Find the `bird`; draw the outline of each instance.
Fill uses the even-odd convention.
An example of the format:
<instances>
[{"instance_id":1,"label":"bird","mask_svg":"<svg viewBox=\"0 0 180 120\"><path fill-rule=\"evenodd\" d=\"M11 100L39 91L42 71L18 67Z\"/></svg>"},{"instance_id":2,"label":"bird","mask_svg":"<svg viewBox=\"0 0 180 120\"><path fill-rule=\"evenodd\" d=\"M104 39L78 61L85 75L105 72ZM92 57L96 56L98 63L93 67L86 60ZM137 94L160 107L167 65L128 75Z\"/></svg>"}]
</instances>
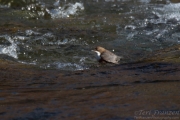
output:
<instances>
[{"instance_id":1,"label":"bird","mask_svg":"<svg viewBox=\"0 0 180 120\"><path fill-rule=\"evenodd\" d=\"M119 62L122 57L120 56L118 56L106 49L100 46L98 46L93 50L92 51L97 53L98 58L99 62L105 62L110 63L119 64Z\"/></svg>"}]
</instances>

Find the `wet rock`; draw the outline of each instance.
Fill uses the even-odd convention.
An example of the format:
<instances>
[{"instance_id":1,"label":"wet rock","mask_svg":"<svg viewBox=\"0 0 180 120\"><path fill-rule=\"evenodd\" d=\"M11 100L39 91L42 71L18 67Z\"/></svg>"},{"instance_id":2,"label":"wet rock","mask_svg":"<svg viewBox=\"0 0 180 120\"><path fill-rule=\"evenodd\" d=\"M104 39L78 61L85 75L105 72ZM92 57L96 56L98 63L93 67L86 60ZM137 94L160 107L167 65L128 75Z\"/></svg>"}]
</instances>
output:
<instances>
[{"instance_id":1,"label":"wet rock","mask_svg":"<svg viewBox=\"0 0 180 120\"><path fill-rule=\"evenodd\" d=\"M37 69L32 66L28 66L13 62L1 60L0 63L0 77L1 75L0 84L0 115L1 119L49 119L125 119L133 119L141 114L135 114L144 110L144 105L146 110L150 111L155 110L178 110L180 106L179 105L180 94L179 90L180 84L180 66L176 63L143 62L135 63L123 64L111 67L96 68L89 70L71 72L54 70L43 70Z\"/></svg>"},{"instance_id":2,"label":"wet rock","mask_svg":"<svg viewBox=\"0 0 180 120\"><path fill-rule=\"evenodd\" d=\"M179 63L180 61L180 45L176 45L174 46L157 51L151 53L153 54L151 54L146 58L141 61L151 61L162 62L166 62Z\"/></svg>"}]
</instances>

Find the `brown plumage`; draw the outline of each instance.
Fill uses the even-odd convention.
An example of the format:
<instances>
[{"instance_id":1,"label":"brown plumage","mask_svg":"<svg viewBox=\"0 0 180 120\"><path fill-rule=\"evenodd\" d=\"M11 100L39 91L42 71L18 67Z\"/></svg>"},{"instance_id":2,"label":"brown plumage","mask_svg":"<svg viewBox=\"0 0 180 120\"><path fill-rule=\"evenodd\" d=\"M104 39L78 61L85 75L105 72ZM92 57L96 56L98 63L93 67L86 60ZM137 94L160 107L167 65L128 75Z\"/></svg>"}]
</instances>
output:
<instances>
[{"instance_id":1,"label":"brown plumage","mask_svg":"<svg viewBox=\"0 0 180 120\"><path fill-rule=\"evenodd\" d=\"M99 46L95 48L96 49L92 51L96 52L99 58L99 62L105 61L106 62L117 64L119 64L119 62L121 58L121 57L116 55L108 50L107 50L104 48Z\"/></svg>"}]
</instances>

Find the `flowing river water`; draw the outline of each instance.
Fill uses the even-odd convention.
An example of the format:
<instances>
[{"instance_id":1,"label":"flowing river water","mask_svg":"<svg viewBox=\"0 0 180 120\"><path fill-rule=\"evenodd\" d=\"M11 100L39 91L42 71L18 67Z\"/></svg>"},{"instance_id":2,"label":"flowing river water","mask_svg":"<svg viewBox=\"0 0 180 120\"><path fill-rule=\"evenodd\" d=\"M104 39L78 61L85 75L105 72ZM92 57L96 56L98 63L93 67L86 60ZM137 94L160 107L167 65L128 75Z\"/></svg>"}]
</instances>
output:
<instances>
[{"instance_id":1,"label":"flowing river water","mask_svg":"<svg viewBox=\"0 0 180 120\"><path fill-rule=\"evenodd\" d=\"M180 3L176 0L99 0L27 0L0 0L0 58L16 61L25 64L31 64L43 69L77 70L89 69L97 65L98 65L95 55L91 50L100 45L115 53L124 57L121 63L133 62L145 57L152 52L158 50L175 45L180 43Z\"/></svg>"}]
</instances>

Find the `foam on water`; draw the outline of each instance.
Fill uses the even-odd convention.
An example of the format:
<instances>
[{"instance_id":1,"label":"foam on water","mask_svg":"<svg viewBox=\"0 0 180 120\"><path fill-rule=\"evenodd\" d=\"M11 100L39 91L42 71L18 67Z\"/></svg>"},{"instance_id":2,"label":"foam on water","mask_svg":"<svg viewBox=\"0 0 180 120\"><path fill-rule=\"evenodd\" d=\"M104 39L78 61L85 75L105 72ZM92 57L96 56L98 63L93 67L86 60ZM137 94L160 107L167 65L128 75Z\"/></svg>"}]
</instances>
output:
<instances>
[{"instance_id":1,"label":"foam on water","mask_svg":"<svg viewBox=\"0 0 180 120\"><path fill-rule=\"evenodd\" d=\"M170 42L175 43L179 42L179 34L172 35L178 30L178 26L180 22L180 3L169 3L171 4L162 5L164 4L153 6L142 5L140 10L137 6L136 12L146 16L143 20L135 17L137 19L133 19L133 26L131 22L131 24L127 25L124 27L125 31L131 31L129 32L128 33L126 39L130 40L134 40L138 37L141 37L142 35L146 35L145 37L151 41L148 42L160 42L165 41L163 42L172 41ZM119 34L122 35L119 31L122 29L117 29ZM141 10L144 9L144 11Z\"/></svg>"},{"instance_id":2,"label":"foam on water","mask_svg":"<svg viewBox=\"0 0 180 120\"><path fill-rule=\"evenodd\" d=\"M163 23L164 21L166 24L167 20L174 19L178 21L180 20L180 10L179 12L180 8L180 3L172 4L173 3L166 5L163 7L155 8L155 11L154 11L156 15L161 19L158 21ZM156 22L155 20L154 22Z\"/></svg>"},{"instance_id":3,"label":"foam on water","mask_svg":"<svg viewBox=\"0 0 180 120\"><path fill-rule=\"evenodd\" d=\"M84 67L79 65L75 63L60 63L57 65L58 69L68 69L68 67L71 71L73 67L74 70L84 70L85 68Z\"/></svg>"},{"instance_id":4,"label":"foam on water","mask_svg":"<svg viewBox=\"0 0 180 120\"><path fill-rule=\"evenodd\" d=\"M81 70L88 69L88 67L86 67L83 65L81 65L76 63L72 63L68 62L70 63L66 62L68 63L62 62L54 62L54 63L46 65L46 68L49 68L53 66L57 68L55 69L66 70Z\"/></svg>"},{"instance_id":5,"label":"foam on water","mask_svg":"<svg viewBox=\"0 0 180 120\"><path fill-rule=\"evenodd\" d=\"M54 65L58 68L56 69L69 70L82 70L89 69L88 66L87 68L85 64L84 66L84 63L87 58L88 57L80 57L77 56L73 58L75 59L79 59L79 62L77 63L72 63L68 62L70 63L58 62L54 62L53 65Z\"/></svg>"},{"instance_id":6,"label":"foam on water","mask_svg":"<svg viewBox=\"0 0 180 120\"><path fill-rule=\"evenodd\" d=\"M60 6L57 8L49 10L47 8L46 10L51 16L53 19L56 18L66 18L70 16L70 15L74 15L79 14L77 13L84 10L84 7L82 3L77 2L74 4L70 3L63 5L65 6L60 7Z\"/></svg>"},{"instance_id":7,"label":"foam on water","mask_svg":"<svg viewBox=\"0 0 180 120\"><path fill-rule=\"evenodd\" d=\"M12 57L17 59L18 58L17 51L17 45L11 37L7 35L4 35L0 36L0 38L3 38L11 43L11 45L9 46L4 45L0 45L0 54L4 54Z\"/></svg>"},{"instance_id":8,"label":"foam on water","mask_svg":"<svg viewBox=\"0 0 180 120\"><path fill-rule=\"evenodd\" d=\"M32 30L27 30L25 31L26 35L26 36L37 35L41 34Z\"/></svg>"},{"instance_id":9,"label":"foam on water","mask_svg":"<svg viewBox=\"0 0 180 120\"><path fill-rule=\"evenodd\" d=\"M12 3L16 3L15 1L16 0L12 0L11 2L4 4L6 5L1 5L3 2L1 4L1 0L0 3L0 8L6 8L17 7L21 7L21 10L24 11L28 11L28 15L23 17L26 18L34 18L38 20L40 18L49 18L50 15L52 19L57 18L66 18L71 16L72 15L78 15L78 13L84 10L84 6L83 3L78 2L74 3L66 3L65 1L64 5L62 5L63 3L59 0L54 1L56 2L50 4L46 4L46 3L39 0L26 1L22 1L19 3L23 2L23 4L19 4L18 1L17 4L20 6L16 6L16 4L12 4ZM51 6L50 8L48 7ZM53 4L53 8L52 6Z\"/></svg>"},{"instance_id":10,"label":"foam on water","mask_svg":"<svg viewBox=\"0 0 180 120\"><path fill-rule=\"evenodd\" d=\"M170 4L166 4L168 5L161 6L154 8L155 9L151 12L157 16L157 18L155 19L149 19L149 22L155 24L164 24L164 26L162 25L158 30L156 29L158 31L153 32L152 30L153 35L154 33L155 39L171 40L175 42L179 42L174 40L175 39L179 39L171 35L177 30L174 30L178 28L177 27L180 22L180 3L175 3L177 4L172 3ZM176 35L174 35L177 37L180 37Z\"/></svg>"}]
</instances>

